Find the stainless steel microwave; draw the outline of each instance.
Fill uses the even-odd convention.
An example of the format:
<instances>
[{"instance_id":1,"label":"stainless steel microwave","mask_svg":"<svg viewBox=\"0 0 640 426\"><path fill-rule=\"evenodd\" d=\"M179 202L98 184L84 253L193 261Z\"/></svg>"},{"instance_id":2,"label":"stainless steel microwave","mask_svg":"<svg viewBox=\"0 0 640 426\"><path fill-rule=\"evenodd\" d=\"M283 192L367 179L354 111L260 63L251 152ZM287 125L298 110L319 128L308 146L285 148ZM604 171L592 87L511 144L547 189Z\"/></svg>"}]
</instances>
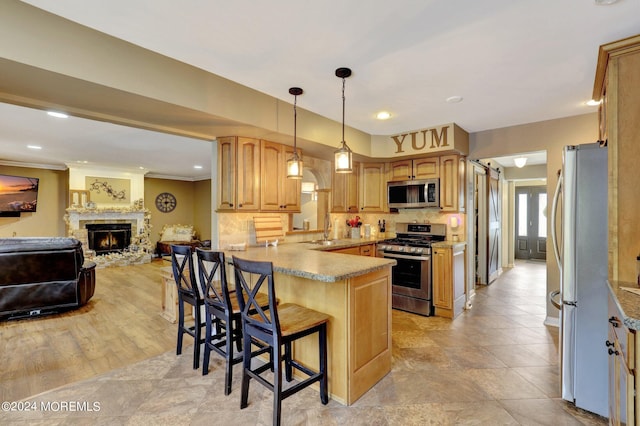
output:
<instances>
[{"instance_id":1,"label":"stainless steel microwave","mask_svg":"<svg viewBox=\"0 0 640 426\"><path fill-rule=\"evenodd\" d=\"M406 181L388 182L387 186L388 204L389 208L440 208L439 191L439 179L425 179L423 180L414 180Z\"/></svg>"}]
</instances>

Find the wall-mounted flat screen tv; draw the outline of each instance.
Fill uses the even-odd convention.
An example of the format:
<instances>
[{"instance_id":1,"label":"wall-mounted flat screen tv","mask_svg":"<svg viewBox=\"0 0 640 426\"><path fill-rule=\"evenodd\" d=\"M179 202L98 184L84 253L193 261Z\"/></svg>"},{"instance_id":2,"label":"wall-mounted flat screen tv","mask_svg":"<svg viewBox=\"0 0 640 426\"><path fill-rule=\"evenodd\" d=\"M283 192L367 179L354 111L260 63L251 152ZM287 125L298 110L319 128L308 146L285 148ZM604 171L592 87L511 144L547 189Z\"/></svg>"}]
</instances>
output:
<instances>
[{"instance_id":1,"label":"wall-mounted flat screen tv","mask_svg":"<svg viewBox=\"0 0 640 426\"><path fill-rule=\"evenodd\" d=\"M39 179L37 178L7 175L0 175L0 213L6 213L35 212L37 207L37 202Z\"/></svg>"}]
</instances>

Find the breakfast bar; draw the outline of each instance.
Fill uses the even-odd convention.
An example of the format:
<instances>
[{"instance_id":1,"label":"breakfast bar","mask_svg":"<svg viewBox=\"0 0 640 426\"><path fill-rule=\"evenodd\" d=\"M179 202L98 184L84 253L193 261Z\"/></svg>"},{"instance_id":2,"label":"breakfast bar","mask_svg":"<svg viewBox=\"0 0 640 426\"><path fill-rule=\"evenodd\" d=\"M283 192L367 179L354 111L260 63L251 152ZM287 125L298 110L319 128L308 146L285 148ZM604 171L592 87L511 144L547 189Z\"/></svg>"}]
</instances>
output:
<instances>
[{"instance_id":1,"label":"breakfast bar","mask_svg":"<svg viewBox=\"0 0 640 426\"><path fill-rule=\"evenodd\" d=\"M391 370L391 268L396 262L390 259L325 252L322 248L310 243L296 243L270 247L253 247L243 251L227 251L225 255L230 263L232 256L255 261L269 261L273 263L276 294L281 303L295 303L331 315L328 327L328 376L329 394L332 399L346 405L352 404ZM294 357L315 370L318 364L317 340L309 335L294 346ZM227 275L232 280L233 274L231 269Z\"/></svg>"}]
</instances>

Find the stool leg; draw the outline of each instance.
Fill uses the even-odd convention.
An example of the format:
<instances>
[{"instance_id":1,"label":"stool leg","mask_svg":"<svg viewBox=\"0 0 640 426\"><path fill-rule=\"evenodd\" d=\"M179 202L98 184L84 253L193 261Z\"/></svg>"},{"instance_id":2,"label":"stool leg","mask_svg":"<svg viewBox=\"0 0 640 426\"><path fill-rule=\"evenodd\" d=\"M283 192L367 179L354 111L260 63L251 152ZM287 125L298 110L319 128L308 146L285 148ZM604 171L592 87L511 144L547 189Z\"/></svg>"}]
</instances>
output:
<instances>
[{"instance_id":1,"label":"stool leg","mask_svg":"<svg viewBox=\"0 0 640 426\"><path fill-rule=\"evenodd\" d=\"M327 341L326 322L320 327L319 334L319 344L320 352L319 356L320 366L319 366L322 377L320 383L320 392L321 400L322 404L326 405L329 399L328 396L328 383L327 360Z\"/></svg>"},{"instance_id":2,"label":"stool leg","mask_svg":"<svg viewBox=\"0 0 640 426\"><path fill-rule=\"evenodd\" d=\"M200 309L199 305L194 307L195 313L195 317L194 340L194 350L193 369L198 369L199 367L200 352L201 336L201 330Z\"/></svg>"},{"instance_id":3,"label":"stool leg","mask_svg":"<svg viewBox=\"0 0 640 426\"><path fill-rule=\"evenodd\" d=\"M210 358L210 354L211 350L210 347L212 331L213 327L212 320L212 316L209 312L205 312L206 318L206 330L203 359L203 367L202 374L203 376L208 374L208 370Z\"/></svg>"},{"instance_id":4,"label":"stool leg","mask_svg":"<svg viewBox=\"0 0 640 426\"><path fill-rule=\"evenodd\" d=\"M284 357L285 369L285 376L287 381L290 382L292 379L292 358L291 341L286 341L284 347L285 345L285 353Z\"/></svg>"},{"instance_id":5,"label":"stool leg","mask_svg":"<svg viewBox=\"0 0 640 426\"><path fill-rule=\"evenodd\" d=\"M250 338L245 333L244 338L243 365L242 377L241 394L241 402L240 409L246 408L248 404L248 400L249 386L250 377L247 373L251 366L251 343Z\"/></svg>"},{"instance_id":6,"label":"stool leg","mask_svg":"<svg viewBox=\"0 0 640 426\"><path fill-rule=\"evenodd\" d=\"M273 391L274 395L273 412L273 425L279 426L281 423L281 414L282 392L282 358L281 351L279 347L274 347L275 354L274 365L274 372Z\"/></svg>"},{"instance_id":7,"label":"stool leg","mask_svg":"<svg viewBox=\"0 0 640 426\"><path fill-rule=\"evenodd\" d=\"M232 329L232 320L228 318L225 323L226 335L225 349L226 353L225 384L225 395L229 395L231 393L232 381L232 373L234 353L233 345L235 338Z\"/></svg>"},{"instance_id":8,"label":"stool leg","mask_svg":"<svg viewBox=\"0 0 640 426\"><path fill-rule=\"evenodd\" d=\"M179 310L178 315L178 331L177 338L176 355L180 355L182 351L182 347L184 330L184 303L180 296L178 299L178 306Z\"/></svg>"}]
</instances>

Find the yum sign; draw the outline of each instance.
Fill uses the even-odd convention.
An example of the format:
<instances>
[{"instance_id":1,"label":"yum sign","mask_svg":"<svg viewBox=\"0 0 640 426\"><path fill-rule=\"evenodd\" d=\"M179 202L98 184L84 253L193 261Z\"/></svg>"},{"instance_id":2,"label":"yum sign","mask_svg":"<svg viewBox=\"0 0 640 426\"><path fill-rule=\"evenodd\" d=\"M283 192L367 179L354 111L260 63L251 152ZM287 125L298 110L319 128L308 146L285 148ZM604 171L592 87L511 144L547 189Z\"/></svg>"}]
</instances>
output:
<instances>
[{"instance_id":1,"label":"yum sign","mask_svg":"<svg viewBox=\"0 0 640 426\"><path fill-rule=\"evenodd\" d=\"M395 150L393 154L407 155L432 153L444 151L456 151L464 154L468 154L468 134L454 123L433 128L429 128L390 136L391 140L395 146Z\"/></svg>"}]
</instances>

